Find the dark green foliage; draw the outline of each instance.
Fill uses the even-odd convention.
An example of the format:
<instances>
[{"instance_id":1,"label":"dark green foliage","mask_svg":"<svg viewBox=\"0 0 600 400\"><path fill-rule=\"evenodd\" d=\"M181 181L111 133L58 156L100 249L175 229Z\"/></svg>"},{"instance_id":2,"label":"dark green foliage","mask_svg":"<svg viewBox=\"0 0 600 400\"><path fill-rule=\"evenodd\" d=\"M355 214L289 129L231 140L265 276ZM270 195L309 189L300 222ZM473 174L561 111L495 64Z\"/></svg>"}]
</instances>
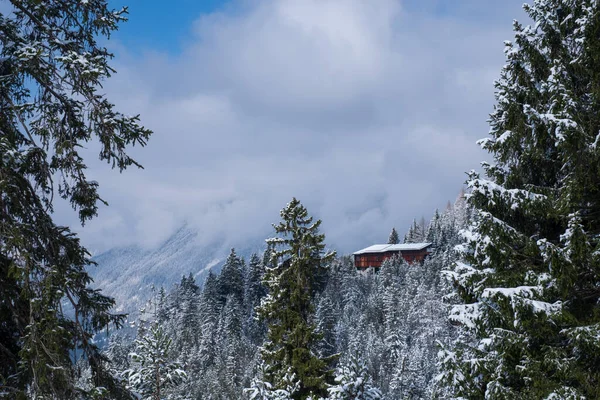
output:
<instances>
[{"instance_id":1,"label":"dark green foliage","mask_svg":"<svg viewBox=\"0 0 600 400\"><path fill-rule=\"evenodd\" d=\"M222 269L218 280L219 284L219 301L224 304L227 297L231 295L241 304L242 304L244 296L245 265L242 259L239 258L235 252L235 249L232 249Z\"/></svg>"},{"instance_id":2,"label":"dark green foliage","mask_svg":"<svg viewBox=\"0 0 600 400\"><path fill-rule=\"evenodd\" d=\"M313 222L306 209L295 197L281 212L282 221L273 227L280 236L266 242L281 248L273 253L273 259L277 266L268 270L265 282L270 292L260 311L262 317L269 323L268 340L263 349L262 356L266 364L265 380L271 383L275 389L286 389L285 374L292 373L300 388L293 394L293 399L304 399L311 395L327 396L327 384L332 382L332 372L329 365L329 360L318 357L315 352L320 336L316 332L316 326L314 322L314 307L312 300L323 285L323 278L326 273L326 263L332 260L335 253L325 253L324 235L319 233L320 220Z\"/></svg>"},{"instance_id":3,"label":"dark green foliage","mask_svg":"<svg viewBox=\"0 0 600 400\"><path fill-rule=\"evenodd\" d=\"M496 85L497 104L490 118L491 136L479 143L494 156L494 164L484 164L487 180L472 172L468 183L471 190L469 202L475 209L476 225L467 236L463 263L458 264L454 276L463 305L455 307L453 318L472 330L474 344L466 340L459 343L446 369L456 395L472 398L572 398L600 398L600 291L597 286L600 281L600 148L600 9L597 2L584 0L538 0L524 8L534 22L533 27L514 23L515 41L506 43L507 62Z\"/></svg>"},{"instance_id":4,"label":"dark green foliage","mask_svg":"<svg viewBox=\"0 0 600 400\"><path fill-rule=\"evenodd\" d=\"M264 276L266 271L266 267L256 254L252 254L249 264L249 271L246 288L246 304L248 317L247 322L247 329L249 336L253 343L261 345L266 333L266 327L264 323L257 318L256 309L260 304L261 300L267 295L267 290L263 282Z\"/></svg>"},{"instance_id":5,"label":"dark green foliage","mask_svg":"<svg viewBox=\"0 0 600 400\"><path fill-rule=\"evenodd\" d=\"M264 276L266 269L265 265L256 254L252 254L249 264L249 273L247 283L247 300L251 308L259 304L261 298L267 295L266 288L263 283Z\"/></svg>"},{"instance_id":6,"label":"dark green foliage","mask_svg":"<svg viewBox=\"0 0 600 400\"><path fill-rule=\"evenodd\" d=\"M447 344L453 337L443 299L449 288L445 281L440 279L440 270L454 259L451 243L439 246L424 264L415 268L398 257L387 261L379 273L361 273L354 267L352 257L344 257L327 262L325 287L310 297L311 316L308 321L315 331L307 331L312 337L311 352L326 361L336 361L340 370L352 363L351 355L359 352L364 363L352 386L361 388L370 378L387 398L429 398L431 393L444 394L444 388L435 387L437 343ZM292 367L281 373L275 390L267 380L269 367L261 360L266 333L266 323L257 320L253 303L260 304L263 299L271 304L263 285L255 285L268 267L272 273L281 264L270 248L261 262L257 256L250 257L250 269L245 282L246 289L243 305L231 293L222 305L219 299L219 276L209 272L203 291L197 291L192 277L186 277L167 294L160 290L156 306L147 307L156 317L172 342L168 359L179 363L189 376L185 382L163 393L172 398L208 398L222 400L242 398L264 399L268 398L287 399L299 396L300 381ZM457 229L463 228L460 222L464 204L458 201L439 216L440 222L429 227L437 237L444 231L454 244ZM114 366L126 369L130 368L126 347L112 345L109 354ZM187 329L186 303L194 299L198 303L197 328ZM338 383L327 381L342 390L350 381L344 378ZM314 285L321 286L321 280L313 276ZM267 337L267 347L274 347ZM283 296L280 304L288 303ZM327 368L334 366L327 362Z\"/></svg>"},{"instance_id":7,"label":"dark green foliage","mask_svg":"<svg viewBox=\"0 0 600 400\"><path fill-rule=\"evenodd\" d=\"M55 225L51 217L54 196L58 195L70 203L83 223L96 215L101 199L97 191L98 183L86 178L86 166L79 151L89 140L99 140L100 158L121 171L136 162L126 154L127 147L135 144L144 145L151 132L138 125L138 117L127 117L115 111L113 105L98 91L101 81L115 71L107 64L112 54L96 42L99 37L108 36L125 17L126 10L110 11L105 1L38 1L12 0L13 13L0 16L0 293L0 311L3 323L0 329L0 385L13 396L38 396L69 398L87 394L75 386L76 373L72 358L84 356L91 366L93 386L103 387L115 396L127 396L104 367L105 360L91 340L95 332L122 325L125 316L112 313L113 300L90 288L91 279L85 270L93 265L78 239L68 228ZM63 308L66 302L69 315Z\"/></svg>"},{"instance_id":8,"label":"dark green foliage","mask_svg":"<svg viewBox=\"0 0 600 400\"><path fill-rule=\"evenodd\" d=\"M205 281L203 289L203 295L204 299L212 302L216 302L219 297L219 284L217 276L210 270Z\"/></svg>"},{"instance_id":9,"label":"dark green foliage","mask_svg":"<svg viewBox=\"0 0 600 400\"><path fill-rule=\"evenodd\" d=\"M176 344L180 348L186 345L190 346L197 345L197 332L200 328L199 311L199 300L200 288L196 283L194 277L190 274L187 278L183 277L179 287L178 312L178 327L180 335L180 340Z\"/></svg>"}]
</instances>

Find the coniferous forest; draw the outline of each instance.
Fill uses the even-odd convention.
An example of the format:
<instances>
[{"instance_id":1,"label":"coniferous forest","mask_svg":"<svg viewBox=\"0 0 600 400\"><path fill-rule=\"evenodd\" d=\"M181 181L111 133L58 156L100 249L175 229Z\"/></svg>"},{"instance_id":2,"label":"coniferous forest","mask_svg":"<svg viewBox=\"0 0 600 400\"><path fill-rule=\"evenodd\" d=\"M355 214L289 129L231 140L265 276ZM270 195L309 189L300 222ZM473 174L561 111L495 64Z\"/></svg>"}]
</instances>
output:
<instances>
[{"instance_id":1,"label":"coniferous forest","mask_svg":"<svg viewBox=\"0 0 600 400\"><path fill-rule=\"evenodd\" d=\"M114 72L108 38L126 18L127 9L112 10L105 0L10 0L8 12L0 8L0 399L233 399L268 400L341 399L600 399L600 60L600 3L596 0L535 0L522 7L531 21L513 22L514 40L504 42L505 63L495 83L495 104L489 118L490 135L478 142L488 158L480 170L469 171L465 188L453 203L403 229L390 222L387 244L431 243L431 252L423 262L409 262L399 255L384 260L380 268L357 269L352 256L331 251L320 219L295 198L283 207L263 250L245 258L232 248L225 262L200 282L192 270L175 285L155 287L143 309L131 316L116 311L116 301L94 285L89 271L96 263L76 233L53 219L56 201L67 201L83 225L96 217L103 201L99 183L89 177L87 143L93 141L100 160L119 172L142 167L130 154L134 145L144 147L153 135L136 117L120 113L101 87Z\"/></svg>"}]
</instances>

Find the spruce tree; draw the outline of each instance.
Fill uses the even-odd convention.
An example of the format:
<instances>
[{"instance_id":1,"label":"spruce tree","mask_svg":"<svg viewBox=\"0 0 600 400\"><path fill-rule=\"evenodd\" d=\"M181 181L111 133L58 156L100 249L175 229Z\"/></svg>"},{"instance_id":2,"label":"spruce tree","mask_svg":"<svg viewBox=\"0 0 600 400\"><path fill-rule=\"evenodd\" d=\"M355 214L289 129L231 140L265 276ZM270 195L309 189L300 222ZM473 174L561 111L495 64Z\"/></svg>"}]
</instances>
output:
<instances>
[{"instance_id":1,"label":"spruce tree","mask_svg":"<svg viewBox=\"0 0 600 400\"><path fill-rule=\"evenodd\" d=\"M131 361L131 367L122 374L127 378L129 388L144 400L162 400L165 390L176 386L183 382L187 377L180 365L170 359L170 349L172 341L165 333L163 328L154 323L147 332L141 337L134 341L135 349L130 355Z\"/></svg>"},{"instance_id":2,"label":"spruce tree","mask_svg":"<svg viewBox=\"0 0 600 400\"><path fill-rule=\"evenodd\" d=\"M363 359L355 356L351 356L349 362L342 365L337 369L335 378L336 384L328 389L330 400L379 400L384 398L380 390L373 385L372 379L368 373L367 367Z\"/></svg>"},{"instance_id":3,"label":"spruce tree","mask_svg":"<svg viewBox=\"0 0 600 400\"><path fill-rule=\"evenodd\" d=\"M95 333L123 323L125 316L111 312L114 300L89 287L91 280L86 270L93 265L89 254L69 228L56 225L52 218L54 196L67 200L78 214L82 224L96 215L99 203L104 203L98 192L98 183L87 178L85 161L80 151L91 141L99 141L99 158L121 171L132 165L139 165L126 153L132 144L144 145L151 132L140 126L138 117L129 117L117 112L101 90L101 82L115 72L109 64L112 54L101 44L125 17L127 10L109 10L106 1L52 0L39 1L11 0L12 12L0 16L0 315L0 380L3 392L15 397L72 398L88 390L76 388L76 371L71 357L83 357L89 362L94 386L115 396L127 396L105 368L105 360L92 340Z\"/></svg>"},{"instance_id":4,"label":"spruce tree","mask_svg":"<svg viewBox=\"0 0 600 400\"><path fill-rule=\"evenodd\" d=\"M496 85L496 105L490 119L490 136L479 143L494 156L494 164L484 163L486 178L471 172L468 183L471 192L468 201L474 209L476 223L465 235L463 258L452 274L463 304L454 307L451 318L475 335L472 342L468 334L444 355L445 378L454 390L454 395L466 398L509 399L560 399L600 398L600 240L600 95L600 6L596 0L537 0L523 7L534 23L530 27L514 22L515 41L505 43L506 64Z\"/></svg>"},{"instance_id":5,"label":"spruce tree","mask_svg":"<svg viewBox=\"0 0 600 400\"><path fill-rule=\"evenodd\" d=\"M395 228L393 228L389 236L388 240L388 244L397 244L401 241L400 240L398 233Z\"/></svg>"},{"instance_id":6,"label":"spruce tree","mask_svg":"<svg viewBox=\"0 0 600 400\"><path fill-rule=\"evenodd\" d=\"M427 228L426 241L433 244L434 249L439 246L439 234L441 221L441 217L438 209L436 209L432 218Z\"/></svg>"},{"instance_id":7,"label":"spruce tree","mask_svg":"<svg viewBox=\"0 0 600 400\"><path fill-rule=\"evenodd\" d=\"M412 224L404 239L404 243L419 243L424 241L426 237L426 232L424 217L418 223L416 219L414 219Z\"/></svg>"},{"instance_id":8,"label":"spruce tree","mask_svg":"<svg viewBox=\"0 0 600 400\"><path fill-rule=\"evenodd\" d=\"M311 396L326 396L328 383L332 381L332 373L327 360L316 355L316 347L321 336L316 333L313 299L322 286L322 278L326 272L326 264L332 260L336 253L330 252L325 253L324 235L319 233L320 219L314 222L306 209L295 197L281 212L282 221L273 227L280 237L268 239L266 243L280 248L273 253L274 267L267 270L265 281L269 293L260 310L261 316L268 322L268 339L262 351L262 357L266 364L265 379L276 389L286 389L290 384L289 380L292 375L300 387L292 395L292 399L305 399Z\"/></svg>"},{"instance_id":9,"label":"spruce tree","mask_svg":"<svg viewBox=\"0 0 600 400\"><path fill-rule=\"evenodd\" d=\"M176 329L177 329L179 340L175 343L179 351L197 344L197 335L200 328L199 312L200 304L200 289L191 273L190 273L187 279L184 276L178 289L179 293L179 307L180 311L178 317Z\"/></svg>"},{"instance_id":10,"label":"spruce tree","mask_svg":"<svg viewBox=\"0 0 600 400\"><path fill-rule=\"evenodd\" d=\"M199 346L200 354L200 361L206 368L214 364L216 356L216 339L218 322L220 310L219 301L219 284L218 279L211 269L206 279L203 290L201 306L201 322L200 320L202 335Z\"/></svg>"},{"instance_id":11,"label":"spruce tree","mask_svg":"<svg viewBox=\"0 0 600 400\"><path fill-rule=\"evenodd\" d=\"M219 298L222 305L224 305L227 297L232 294L241 305L243 303L245 288L244 265L243 260L238 257L233 247L222 269L218 280L219 284Z\"/></svg>"},{"instance_id":12,"label":"spruce tree","mask_svg":"<svg viewBox=\"0 0 600 400\"><path fill-rule=\"evenodd\" d=\"M260 259L257 254L253 253L250 259L249 266L249 271L246 292L246 301L252 312L254 307L260 303L260 299L266 295L266 289L262 281L265 273L265 264Z\"/></svg>"},{"instance_id":13,"label":"spruce tree","mask_svg":"<svg viewBox=\"0 0 600 400\"><path fill-rule=\"evenodd\" d=\"M245 300L247 309L247 331L252 342L258 344L262 343L266 329L265 324L260 321L256 316L256 307L260 305L261 300L266 296L267 292L266 288L263 283L265 272L265 266L257 254L252 254L249 264L249 271L247 283Z\"/></svg>"}]
</instances>

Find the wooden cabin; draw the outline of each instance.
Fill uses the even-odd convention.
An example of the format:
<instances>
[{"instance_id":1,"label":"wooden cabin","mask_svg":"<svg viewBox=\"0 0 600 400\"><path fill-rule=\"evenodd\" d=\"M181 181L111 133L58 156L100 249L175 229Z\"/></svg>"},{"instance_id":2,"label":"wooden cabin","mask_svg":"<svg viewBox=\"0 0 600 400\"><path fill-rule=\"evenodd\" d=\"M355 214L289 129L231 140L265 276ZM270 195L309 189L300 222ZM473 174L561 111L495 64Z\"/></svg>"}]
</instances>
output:
<instances>
[{"instance_id":1,"label":"wooden cabin","mask_svg":"<svg viewBox=\"0 0 600 400\"><path fill-rule=\"evenodd\" d=\"M369 268L373 268L378 269L386 259L399 255L403 257L407 262L412 263L417 262L422 263L430 253L431 243L406 243L404 244L376 244L356 252L354 254L355 267L361 270L365 270Z\"/></svg>"}]
</instances>

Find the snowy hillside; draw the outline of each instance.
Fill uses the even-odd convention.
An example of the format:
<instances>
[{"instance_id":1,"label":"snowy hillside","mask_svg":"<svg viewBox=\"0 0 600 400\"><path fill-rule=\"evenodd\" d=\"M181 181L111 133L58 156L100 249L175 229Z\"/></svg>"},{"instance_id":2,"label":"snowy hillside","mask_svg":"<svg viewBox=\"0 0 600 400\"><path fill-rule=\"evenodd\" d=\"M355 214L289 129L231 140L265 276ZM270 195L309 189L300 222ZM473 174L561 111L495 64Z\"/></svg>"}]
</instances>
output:
<instances>
[{"instance_id":1,"label":"snowy hillside","mask_svg":"<svg viewBox=\"0 0 600 400\"><path fill-rule=\"evenodd\" d=\"M117 300L117 311L129 313L136 312L150 296L152 286L169 288L175 283L180 281L182 276L192 274L198 283L202 283L209 270L219 271L230 250L229 246L223 243L215 243L205 246L198 243L197 238L198 233L187 226L183 226L164 242L154 249L146 249L136 246L115 248L94 257L94 261L99 265L90 269L96 287L101 287L104 293L113 297ZM264 248L262 239L257 239L236 245L237 253L248 259L253 251L262 252Z\"/></svg>"}]
</instances>

